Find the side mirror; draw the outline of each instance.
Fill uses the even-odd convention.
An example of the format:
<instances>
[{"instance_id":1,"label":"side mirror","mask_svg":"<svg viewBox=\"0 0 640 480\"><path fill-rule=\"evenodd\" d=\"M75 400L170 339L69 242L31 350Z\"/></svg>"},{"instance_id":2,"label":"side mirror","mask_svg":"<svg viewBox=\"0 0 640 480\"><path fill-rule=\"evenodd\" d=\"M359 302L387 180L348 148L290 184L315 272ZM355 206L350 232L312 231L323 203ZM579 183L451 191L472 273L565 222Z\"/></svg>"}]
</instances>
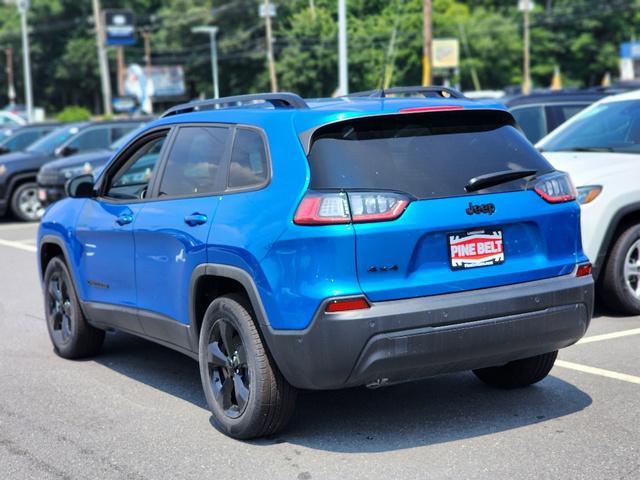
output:
<instances>
[{"instance_id":1,"label":"side mirror","mask_svg":"<svg viewBox=\"0 0 640 480\"><path fill-rule=\"evenodd\" d=\"M71 179L66 183L65 188L67 196L73 198L91 198L95 197L96 193L94 189L94 180L92 174L84 174Z\"/></svg>"},{"instance_id":2,"label":"side mirror","mask_svg":"<svg viewBox=\"0 0 640 480\"><path fill-rule=\"evenodd\" d=\"M79 152L78 148L69 145L60 148L55 152L57 156L65 157L70 156L75 154Z\"/></svg>"}]
</instances>

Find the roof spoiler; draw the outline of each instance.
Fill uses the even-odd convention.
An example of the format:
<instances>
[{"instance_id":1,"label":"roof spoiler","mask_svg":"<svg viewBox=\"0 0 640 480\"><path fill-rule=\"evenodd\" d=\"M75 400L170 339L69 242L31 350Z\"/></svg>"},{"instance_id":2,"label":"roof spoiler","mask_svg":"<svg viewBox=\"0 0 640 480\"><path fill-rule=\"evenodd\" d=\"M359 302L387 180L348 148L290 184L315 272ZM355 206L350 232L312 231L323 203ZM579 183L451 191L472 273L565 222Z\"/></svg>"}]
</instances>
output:
<instances>
[{"instance_id":1,"label":"roof spoiler","mask_svg":"<svg viewBox=\"0 0 640 480\"><path fill-rule=\"evenodd\" d=\"M271 104L275 109L308 109L309 107L302 97L296 94L284 92L282 93L263 93L224 97L217 99L210 99L191 102L175 106L166 111L161 117L162 118L174 115L200 111L220 109L267 104Z\"/></svg>"}]
</instances>

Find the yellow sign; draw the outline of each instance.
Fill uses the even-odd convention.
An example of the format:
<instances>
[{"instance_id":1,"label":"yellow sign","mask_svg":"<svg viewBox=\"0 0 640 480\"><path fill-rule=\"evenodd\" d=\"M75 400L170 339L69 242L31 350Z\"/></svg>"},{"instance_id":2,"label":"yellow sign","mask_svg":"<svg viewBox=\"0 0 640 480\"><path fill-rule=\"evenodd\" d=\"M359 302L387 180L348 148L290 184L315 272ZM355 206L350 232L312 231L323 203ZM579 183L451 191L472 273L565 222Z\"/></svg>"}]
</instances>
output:
<instances>
[{"instance_id":1,"label":"yellow sign","mask_svg":"<svg viewBox=\"0 0 640 480\"><path fill-rule=\"evenodd\" d=\"M432 39L432 62L433 68L439 68L454 69L458 67L459 63L459 41L456 39Z\"/></svg>"}]
</instances>

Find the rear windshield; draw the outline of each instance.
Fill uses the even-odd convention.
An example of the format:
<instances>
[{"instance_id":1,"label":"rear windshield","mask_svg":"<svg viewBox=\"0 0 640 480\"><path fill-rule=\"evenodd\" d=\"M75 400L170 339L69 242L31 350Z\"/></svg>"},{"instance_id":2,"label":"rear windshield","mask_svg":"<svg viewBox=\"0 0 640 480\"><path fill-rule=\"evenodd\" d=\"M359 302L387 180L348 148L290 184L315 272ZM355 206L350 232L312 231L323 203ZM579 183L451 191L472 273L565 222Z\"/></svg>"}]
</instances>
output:
<instances>
[{"instance_id":1,"label":"rear windshield","mask_svg":"<svg viewBox=\"0 0 640 480\"><path fill-rule=\"evenodd\" d=\"M312 189L346 189L391 190L408 193L419 199L464 195L468 195L464 188L471 178L500 171L525 169L536 170L538 175L554 170L513 125L512 117L507 112L482 110L472 111L460 111L405 114L354 119L324 126L315 133L309 156ZM528 180L520 179L475 192L482 193L519 190L525 188Z\"/></svg>"}]
</instances>

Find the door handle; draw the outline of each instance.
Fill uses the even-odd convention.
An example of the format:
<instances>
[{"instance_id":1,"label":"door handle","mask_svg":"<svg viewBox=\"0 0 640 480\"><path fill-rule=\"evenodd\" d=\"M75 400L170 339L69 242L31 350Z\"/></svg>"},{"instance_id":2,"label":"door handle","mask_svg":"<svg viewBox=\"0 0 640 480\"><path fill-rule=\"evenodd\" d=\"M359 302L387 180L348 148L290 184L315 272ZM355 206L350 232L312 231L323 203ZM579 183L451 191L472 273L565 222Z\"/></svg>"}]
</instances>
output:
<instances>
[{"instance_id":1,"label":"door handle","mask_svg":"<svg viewBox=\"0 0 640 480\"><path fill-rule=\"evenodd\" d=\"M122 214L116 219L116 223L117 223L121 226L129 224L134 221L133 220L133 216L129 214Z\"/></svg>"},{"instance_id":2,"label":"door handle","mask_svg":"<svg viewBox=\"0 0 640 480\"><path fill-rule=\"evenodd\" d=\"M207 222L208 218L206 215L199 213L194 213L190 215L189 215L184 218L185 223L186 223L190 226L194 226L201 225Z\"/></svg>"}]
</instances>

